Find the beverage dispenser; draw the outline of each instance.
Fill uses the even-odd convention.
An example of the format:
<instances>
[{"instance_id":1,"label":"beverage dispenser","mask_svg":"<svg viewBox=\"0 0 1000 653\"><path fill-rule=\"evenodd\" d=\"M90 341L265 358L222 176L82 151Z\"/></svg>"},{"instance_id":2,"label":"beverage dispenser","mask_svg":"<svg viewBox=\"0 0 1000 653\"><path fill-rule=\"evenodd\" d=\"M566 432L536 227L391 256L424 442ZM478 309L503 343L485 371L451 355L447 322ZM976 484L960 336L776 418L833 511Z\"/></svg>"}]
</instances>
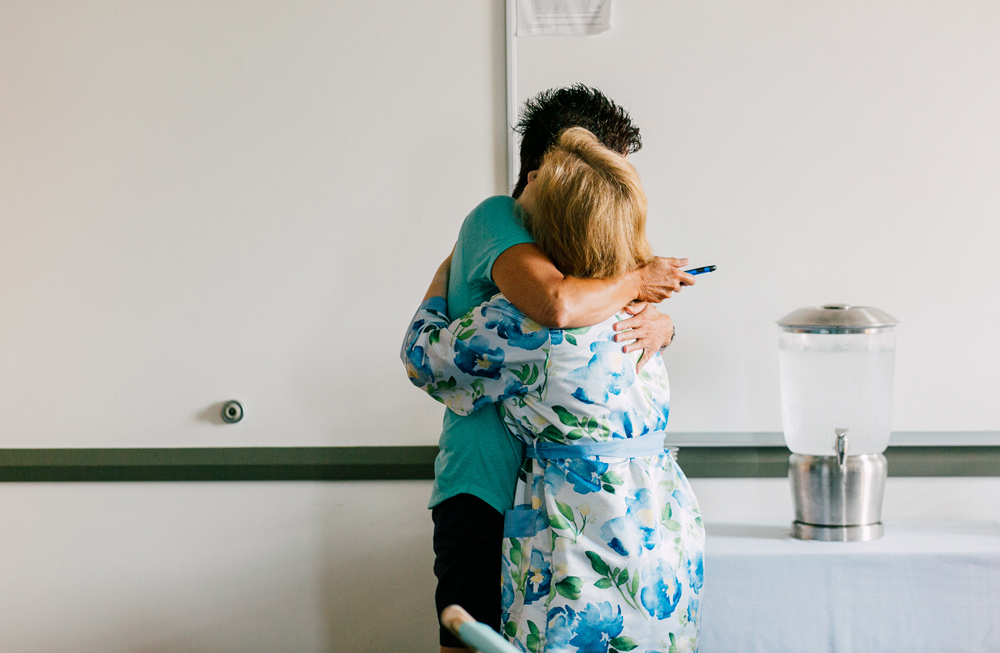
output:
<instances>
[{"instance_id":1,"label":"beverage dispenser","mask_svg":"<svg viewBox=\"0 0 1000 653\"><path fill-rule=\"evenodd\" d=\"M881 310L869 307L833 304L798 309L779 320L779 363L783 428L787 445L790 450L789 473L795 509L793 532L795 538L828 541L864 541L882 537L881 509L887 466L883 453L889 442L891 423L896 320Z\"/></svg>"}]
</instances>

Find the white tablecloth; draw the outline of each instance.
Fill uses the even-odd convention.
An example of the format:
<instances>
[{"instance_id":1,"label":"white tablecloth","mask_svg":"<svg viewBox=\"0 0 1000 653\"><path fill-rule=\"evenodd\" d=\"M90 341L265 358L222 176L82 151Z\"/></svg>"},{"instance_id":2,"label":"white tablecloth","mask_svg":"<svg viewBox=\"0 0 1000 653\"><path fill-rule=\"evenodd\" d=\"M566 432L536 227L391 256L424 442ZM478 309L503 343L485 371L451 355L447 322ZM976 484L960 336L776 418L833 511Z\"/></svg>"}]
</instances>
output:
<instances>
[{"instance_id":1,"label":"white tablecloth","mask_svg":"<svg viewBox=\"0 0 1000 653\"><path fill-rule=\"evenodd\" d=\"M1000 651L1000 522L887 522L883 539L862 543L804 542L790 538L790 524L708 524L700 652L837 653L952 651L964 653Z\"/></svg>"}]
</instances>

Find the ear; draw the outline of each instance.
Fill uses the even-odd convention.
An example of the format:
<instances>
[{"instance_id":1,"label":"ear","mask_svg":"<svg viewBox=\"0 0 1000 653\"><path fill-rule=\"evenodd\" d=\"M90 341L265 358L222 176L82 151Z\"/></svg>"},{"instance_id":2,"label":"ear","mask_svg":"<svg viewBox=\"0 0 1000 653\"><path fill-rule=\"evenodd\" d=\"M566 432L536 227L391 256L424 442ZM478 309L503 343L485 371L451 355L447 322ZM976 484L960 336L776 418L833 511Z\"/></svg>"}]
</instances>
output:
<instances>
[{"instance_id":1,"label":"ear","mask_svg":"<svg viewBox=\"0 0 1000 653\"><path fill-rule=\"evenodd\" d=\"M526 178L527 183L529 183L529 184L534 182L538 175L538 170L533 170L528 173L528 174Z\"/></svg>"}]
</instances>

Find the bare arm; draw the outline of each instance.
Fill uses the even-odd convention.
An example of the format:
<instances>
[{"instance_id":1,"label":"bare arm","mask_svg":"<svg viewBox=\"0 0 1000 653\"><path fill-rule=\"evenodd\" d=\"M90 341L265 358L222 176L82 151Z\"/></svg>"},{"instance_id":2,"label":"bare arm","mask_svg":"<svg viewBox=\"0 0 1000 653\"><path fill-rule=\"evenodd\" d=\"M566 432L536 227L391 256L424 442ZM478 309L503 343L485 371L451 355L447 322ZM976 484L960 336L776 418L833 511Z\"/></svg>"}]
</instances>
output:
<instances>
[{"instance_id":1,"label":"bare arm","mask_svg":"<svg viewBox=\"0 0 1000 653\"><path fill-rule=\"evenodd\" d=\"M454 251L454 247L452 252L440 265L436 271L431 283L423 299L424 302L433 297L442 297L447 298L451 263Z\"/></svg>"},{"instance_id":2,"label":"bare arm","mask_svg":"<svg viewBox=\"0 0 1000 653\"><path fill-rule=\"evenodd\" d=\"M618 279L583 279L563 275L535 244L525 243L508 248L495 261L492 270L493 281L509 301L537 323L553 328L571 328L589 326L607 319L635 299L657 303L669 297L683 286L694 284L694 278L682 272L677 268L687 263L686 259L657 258L655 262Z\"/></svg>"}]
</instances>

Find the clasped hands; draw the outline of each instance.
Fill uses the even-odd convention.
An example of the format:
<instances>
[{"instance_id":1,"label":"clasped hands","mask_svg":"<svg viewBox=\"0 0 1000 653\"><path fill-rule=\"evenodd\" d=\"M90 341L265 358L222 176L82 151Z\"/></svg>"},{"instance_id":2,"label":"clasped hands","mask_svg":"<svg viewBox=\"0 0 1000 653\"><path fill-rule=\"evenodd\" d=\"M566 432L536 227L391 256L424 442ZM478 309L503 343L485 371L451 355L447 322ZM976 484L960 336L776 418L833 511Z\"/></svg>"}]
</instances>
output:
<instances>
[{"instance_id":1,"label":"clasped hands","mask_svg":"<svg viewBox=\"0 0 1000 653\"><path fill-rule=\"evenodd\" d=\"M674 325L670 316L659 312L652 304L659 303L684 287L696 284L694 277L685 273L680 269L688 264L688 259L656 257L653 262L634 272L637 288L637 299L624 309L633 317L617 322L614 327L617 332L614 338L616 342L632 341L623 346L623 352L630 352L642 349L643 353L637 364L637 372L650 360L652 354L671 344L674 332Z\"/></svg>"}]
</instances>

